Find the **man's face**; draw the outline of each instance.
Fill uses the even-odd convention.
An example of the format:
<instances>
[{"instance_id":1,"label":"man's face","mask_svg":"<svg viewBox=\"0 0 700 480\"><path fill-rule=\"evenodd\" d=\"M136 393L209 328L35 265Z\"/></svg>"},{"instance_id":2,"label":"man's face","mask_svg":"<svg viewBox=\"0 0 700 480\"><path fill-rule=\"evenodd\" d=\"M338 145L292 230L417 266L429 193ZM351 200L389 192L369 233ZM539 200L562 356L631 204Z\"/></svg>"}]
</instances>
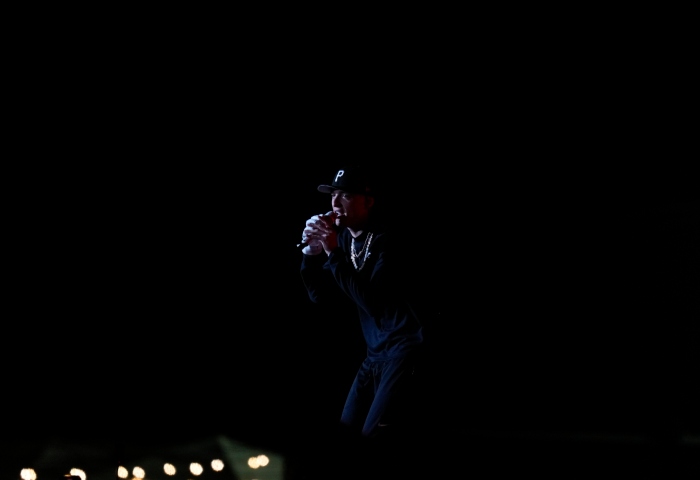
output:
<instances>
[{"instance_id":1,"label":"man's face","mask_svg":"<svg viewBox=\"0 0 700 480\"><path fill-rule=\"evenodd\" d=\"M368 196L361 194L348 193L341 190L336 190L331 193L332 205L333 210L337 216L336 225L359 229L363 227L368 218L369 212L373 204L373 197Z\"/></svg>"}]
</instances>

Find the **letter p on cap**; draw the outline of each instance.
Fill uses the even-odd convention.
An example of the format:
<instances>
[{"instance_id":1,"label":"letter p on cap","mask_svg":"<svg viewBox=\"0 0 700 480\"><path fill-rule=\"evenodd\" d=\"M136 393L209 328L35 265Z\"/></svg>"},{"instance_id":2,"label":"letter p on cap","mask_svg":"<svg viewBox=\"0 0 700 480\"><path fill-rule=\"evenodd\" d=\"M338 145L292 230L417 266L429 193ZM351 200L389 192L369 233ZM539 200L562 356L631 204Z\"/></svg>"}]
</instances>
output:
<instances>
[{"instance_id":1,"label":"letter p on cap","mask_svg":"<svg viewBox=\"0 0 700 480\"><path fill-rule=\"evenodd\" d=\"M339 178L343 176L344 174L344 170L339 170L337 173L337 174L334 181L337 182Z\"/></svg>"}]
</instances>

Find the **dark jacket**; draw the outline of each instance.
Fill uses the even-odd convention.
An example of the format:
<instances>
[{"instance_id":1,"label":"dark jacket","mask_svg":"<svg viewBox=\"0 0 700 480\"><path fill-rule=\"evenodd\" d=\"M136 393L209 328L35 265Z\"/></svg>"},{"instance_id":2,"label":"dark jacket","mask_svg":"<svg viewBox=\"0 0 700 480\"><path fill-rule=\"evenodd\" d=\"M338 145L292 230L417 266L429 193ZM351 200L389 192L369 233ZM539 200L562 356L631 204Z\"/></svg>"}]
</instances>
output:
<instances>
[{"instance_id":1,"label":"dark jacket","mask_svg":"<svg viewBox=\"0 0 700 480\"><path fill-rule=\"evenodd\" d=\"M383 231L372 232L368 257L361 256L356 260L357 268L351 261L351 248L352 236L347 229L341 229L338 234L338 246L328 257L323 253L313 256L303 255L300 273L311 301L318 304L333 306L343 302L343 296L349 297L356 305L362 331L367 347L367 357L371 360L382 360L406 355L419 349L423 343L423 326L413 304L413 293L410 277L406 275L406 260L399 252L403 250L392 244L391 232ZM360 250L370 232L364 231L356 245L356 250Z\"/></svg>"}]
</instances>

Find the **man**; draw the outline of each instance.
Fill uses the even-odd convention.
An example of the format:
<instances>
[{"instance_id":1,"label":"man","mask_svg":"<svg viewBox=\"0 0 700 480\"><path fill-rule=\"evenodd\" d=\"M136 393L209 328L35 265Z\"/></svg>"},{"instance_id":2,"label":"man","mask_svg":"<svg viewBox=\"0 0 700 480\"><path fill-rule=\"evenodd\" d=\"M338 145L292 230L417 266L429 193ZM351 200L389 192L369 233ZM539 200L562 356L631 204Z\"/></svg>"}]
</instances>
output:
<instances>
[{"instance_id":1,"label":"man","mask_svg":"<svg viewBox=\"0 0 700 480\"><path fill-rule=\"evenodd\" d=\"M362 165L339 169L330 184L319 185L318 190L330 195L331 211L307 219L300 245L303 254L300 272L309 297L314 304L332 306L345 305L348 299L355 305L366 347L366 354L350 387L340 418L341 428L350 434L377 444L382 440L404 438L416 423L417 375L424 353L424 329L415 304L417 299L408 275L410 264L402 254L407 248L398 242L411 242L410 236L393 237L381 208L380 201L368 171Z\"/></svg>"}]
</instances>

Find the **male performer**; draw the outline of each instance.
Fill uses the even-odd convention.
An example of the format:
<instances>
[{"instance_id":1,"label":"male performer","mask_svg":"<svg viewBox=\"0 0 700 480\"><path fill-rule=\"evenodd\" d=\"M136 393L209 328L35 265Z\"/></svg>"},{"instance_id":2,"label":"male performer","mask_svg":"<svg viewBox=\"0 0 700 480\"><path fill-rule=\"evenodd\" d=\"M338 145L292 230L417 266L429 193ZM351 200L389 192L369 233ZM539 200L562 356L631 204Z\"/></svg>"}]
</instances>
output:
<instances>
[{"instance_id":1,"label":"male performer","mask_svg":"<svg viewBox=\"0 0 700 480\"><path fill-rule=\"evenodd\" d=\"M368 168L356 165L337 170L331 183L318 186L318 191L330 195L331 212L312 216L306 222L300 247L303 254L300 273L309 297L314 304L330 306L328 322L333 322L334 305L347 305L348 298L355 304L366 346L366 354L351 385L340 418L340 426L344 432L381 449L396 445L398 439L407 440L419 416L416 410L418 370L424 358L424 330L415 305L417 298L409 277L410 264L401 252L407 252L407 247L398 242L412 242L411 236L393 235L380 204L383 197L377 196Z\"/></svg>"}]
</instances>

